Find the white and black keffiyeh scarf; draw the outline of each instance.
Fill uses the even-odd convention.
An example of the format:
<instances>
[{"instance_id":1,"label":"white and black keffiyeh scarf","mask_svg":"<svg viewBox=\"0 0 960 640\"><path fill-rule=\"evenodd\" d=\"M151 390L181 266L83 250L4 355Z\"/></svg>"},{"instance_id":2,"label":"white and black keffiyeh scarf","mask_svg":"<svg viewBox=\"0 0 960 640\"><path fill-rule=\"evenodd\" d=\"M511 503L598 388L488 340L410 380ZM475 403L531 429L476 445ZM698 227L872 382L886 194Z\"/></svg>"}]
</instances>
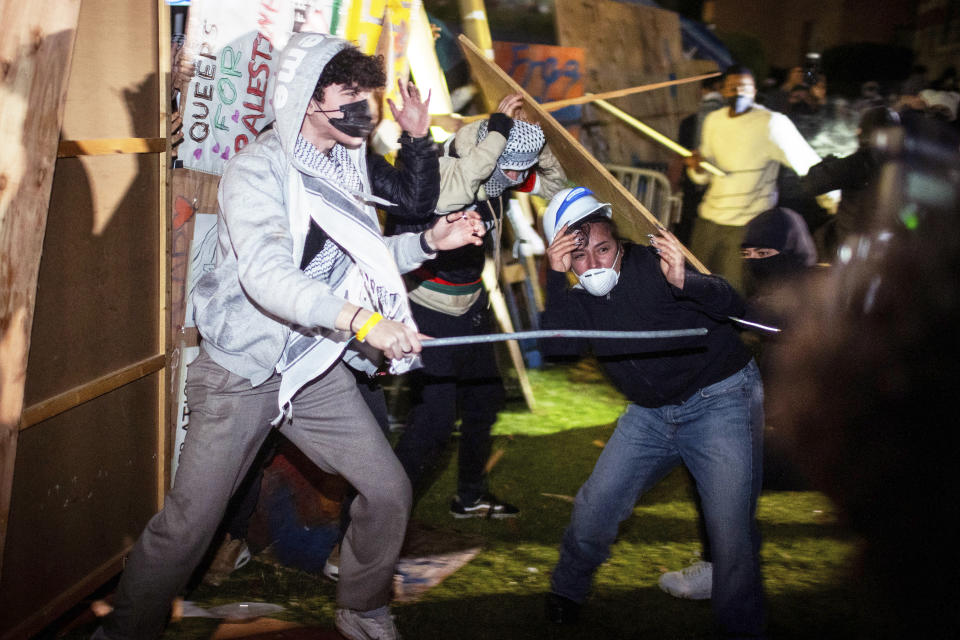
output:
<instances>
[{"instance_id":1,"label":"white and black keffiyeh scarf","mask_svg":"<svg viewBox=\"0 0 960 640\"><path fill-rule=\"evenodd\" d=\"M494 198L498 196L505 190L522 183L526 178L526 173L522 174L518 180L512 180L505 175L504 170L512 170L525 171L535 164L545 143L545 137L541 126L520 120L515 120L510 131L505 148L498 159L496 168L490 177L484 184L484 189L489 197ZM484 140L488 133L488 121L483 121L478 130L478 142Z\"/></svg>"},{"instance_id":2,"label":"white and black keffiyeh scarf","mask_svg":"<svg viewBox=\"0 0 960 640\"><path fill-rule=\"evenodd\" d=\"M384 241L374 209L355 195L363 193L363 182L359 171L345 148L336 144L329 154L322 153L301 137L296 144L295 156L304 166L315 171L320 177L306 175L292 166L288 200L292 218L303 220L312 218L328 236L322 248L304 269L305 275L329 283L333 294L360 306L379 312L385 318L404 323L416 330L408 302L405 287L392 254ZM291 400L299 389L324 373L340 359L354 336L349 332L330 329L293 330L277 370L282 374L278 400L281 412L276 422L292 415ZM419 356L413 356L400 360L391 360L390 373L399 374L420 366ZM364 344L357 348L365 355L369 352Z\"/></svg>"}]
</instances>

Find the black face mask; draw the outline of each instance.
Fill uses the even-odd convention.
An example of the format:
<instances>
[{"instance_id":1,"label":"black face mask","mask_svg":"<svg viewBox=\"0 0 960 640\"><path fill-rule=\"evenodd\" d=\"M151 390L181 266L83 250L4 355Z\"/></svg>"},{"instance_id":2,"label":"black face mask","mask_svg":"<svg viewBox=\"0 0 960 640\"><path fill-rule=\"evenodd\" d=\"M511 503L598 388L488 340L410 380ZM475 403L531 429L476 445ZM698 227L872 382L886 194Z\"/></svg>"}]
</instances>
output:
<instances>
[{"instance_id":1,"label":"black face mask","mask_svg":"<svg viewBox=\"0 0 960 640\"><path fill-rule=\"evenodd\" d=\"M780 284L784 281L802 274L807 270L801 259L794 256L781 253L767 258L756 258L744 260L749 279L754 287L763 287Z\"/></svg>"},{"instance_id":2,"label":"black face mask","mask_svg":"<svg viewBox=\"0 0 960 640\"><path fill-rule=\"evenodd\" d=\"M726 101L729 107L737 114L742 114L751 108L753 104L753 97L736 95L728 98Z\"/></svg>"},{"instance_id":3,"label":"black face mask","mask_svg":"<svg viewBox=\"0 0 960 640\"><path fill-rule=\"evenodd\" d=\"M345 115L341 118L332 118L326 116L333 127L339 131L351 137L366 138L375 127L367 99L342 105L336 110L319 110L325 114L339 111Z\"/></svg>"}]
</instances>

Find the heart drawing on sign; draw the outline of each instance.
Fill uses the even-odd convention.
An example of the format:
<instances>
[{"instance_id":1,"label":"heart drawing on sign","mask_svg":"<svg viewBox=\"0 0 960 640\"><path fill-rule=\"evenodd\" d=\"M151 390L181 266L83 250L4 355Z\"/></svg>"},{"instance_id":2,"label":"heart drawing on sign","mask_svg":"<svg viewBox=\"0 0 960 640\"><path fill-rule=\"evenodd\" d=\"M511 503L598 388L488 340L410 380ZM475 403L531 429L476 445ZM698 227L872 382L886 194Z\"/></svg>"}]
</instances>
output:
<instances>
[{"instance_id":1,"label":"heart drawing on sign","mask_svg":"<svg viewBox=\"0 0 960 640\"><path fill-rule=\"evenodd\" d=\"M238 110L233 114L232 119L235 123L239 122L239 112Z\"/></svg>"},{"instance_id":2,"label":"heart drawing on sign","mask_svg":"<svg viewBox=\"0 0 960 640\"><path fill-rule=\"evenodd\" d=\"M202 153L202 148L198 148L194 150L193 155L195 159L199 160Z\"/></svg>"}]
</instances>

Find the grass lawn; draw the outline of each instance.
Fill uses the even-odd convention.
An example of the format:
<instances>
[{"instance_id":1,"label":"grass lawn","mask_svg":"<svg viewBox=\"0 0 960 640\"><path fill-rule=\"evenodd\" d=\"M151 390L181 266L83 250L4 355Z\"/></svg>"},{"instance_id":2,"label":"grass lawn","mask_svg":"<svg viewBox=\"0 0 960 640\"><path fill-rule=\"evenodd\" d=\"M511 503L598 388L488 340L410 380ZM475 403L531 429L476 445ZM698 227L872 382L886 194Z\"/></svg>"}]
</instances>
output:
<instances>
[{"instance_id":1,"label":"grass lawn","mask_svg":"<svg viewBox=\"0 0 960 640\"><path fill-rule=\"evenodd\" d=\"M452 520L447 511L455 485L454 465L449 465L416 507L412 518L430 526L481 537L484 548L476 558L416 602L395 605L399 628L405 639L488 639L711 638L710 602L677 600L660 591L656 583L661 572L686 566L700 550L686 471L677 469L637 504L633 516L624 524L610 560L599 571L592 596L577 627L552 628L543 622L543 599L561 535L570 516L571 498L588 475L625 402L591 367L580 365L530 371L539 407L534 415L518 407L508 407L497 424L494 448L504 451L490 478L495 493L523 508L521 518L506 521ZM771 638L873 638L868 609L863 606L848 580L857 541L840 526L834 506L821 494L804 489L775 463L771 481L760 499L759 516L763 537L762 557ZM333 627L334 585L321 577L277 566L255 559L218 588L201 586L189 597L203 607L241 601L268 601L287 607L277 617L309 625ZM163 638L209 638L217 624L212 620L188 619L170 626ZM86 627L64 637L82 637Z\"/></svg>"}]
</instances>

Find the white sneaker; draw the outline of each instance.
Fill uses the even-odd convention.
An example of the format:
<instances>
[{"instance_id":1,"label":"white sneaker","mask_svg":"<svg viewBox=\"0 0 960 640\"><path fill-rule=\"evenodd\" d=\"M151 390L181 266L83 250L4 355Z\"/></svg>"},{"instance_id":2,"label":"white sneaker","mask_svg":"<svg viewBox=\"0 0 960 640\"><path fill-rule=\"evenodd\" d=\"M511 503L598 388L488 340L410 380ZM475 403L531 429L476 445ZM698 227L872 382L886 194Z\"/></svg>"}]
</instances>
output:
<instances>
[{"instance_id":1,"label":"white sneaker","mask_svg":"<svg viewBox=\"0 0 960 640\"><path fill-rule=\"evenodd\" d=\"M712 562L697 561L681 571L673 571L664 573L659 579L658 583L661 589L674 597L697 600L711 599L712 589Z\"/></svg>"},{"instance_id":2,"label":"white sneaker","mask_svg":"<svg viewBox=\"0 0 960 640\"><path fill-rule=\"evenodd\" d=\"M335 627L347 640L401 640L401 637L388 610L384 613L372 618L362 617L360 612L350 609L338 608L335 613Z\"/></svg>"}]
</instances>

